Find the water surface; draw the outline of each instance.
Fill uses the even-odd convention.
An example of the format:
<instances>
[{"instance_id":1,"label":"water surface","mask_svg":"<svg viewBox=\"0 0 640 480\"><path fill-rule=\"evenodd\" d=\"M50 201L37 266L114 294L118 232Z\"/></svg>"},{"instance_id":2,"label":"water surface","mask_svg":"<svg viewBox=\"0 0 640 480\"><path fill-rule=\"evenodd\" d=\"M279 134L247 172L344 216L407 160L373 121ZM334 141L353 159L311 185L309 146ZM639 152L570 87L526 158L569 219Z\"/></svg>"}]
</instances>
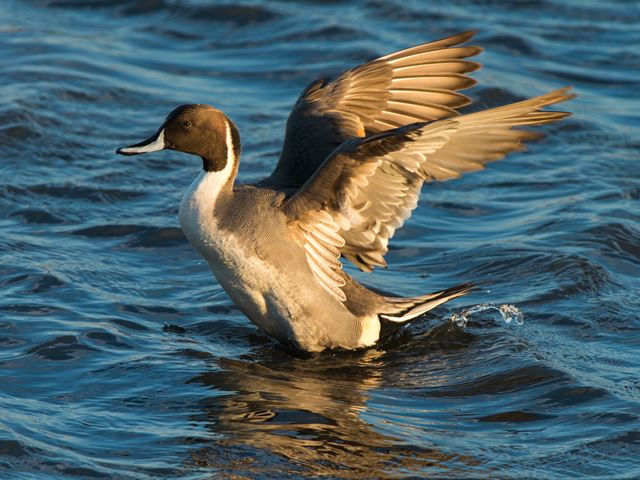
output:
<instances>
[{"instance_id":1,"label":"water surface","mask_svg":"<svg viewBox=\"0 0 640 480\"><path fill-rule=\"evenodd\" d=\"M0 2L0 243L0 477L27 479L97 478L158 479L323 477L328 478L640 478L639 296L640 286L640 52L640 9L634 1L380 1L326 2L155 0L13 0ZM479 30L475 43L485 47L478 86L469 92L480 107L496 106L571 84L580 97L565 106L576 115L545 130L549 135L524 152L460 180L427 186L412 220L393 238L388 269L358 278L378 287L411 296L469 281L486 282L484 289L434 311L369 351L300 358L285 351L245 319L212 278L208 268L186 242L177 225L178 200L199 170L198 159L173 152L129 158L116 157L114 148L148 137L172 108L182 103L210 103L224 110L240 126L244 147L241 181L254 181L270 173L280 148L284 122L297 95L310 82L386 53L469 29ZM482 303L515 305L524 315L524 324L504 323L494 309L473 313L462 328L448 319Z\"/></svg>"}]
</instances>

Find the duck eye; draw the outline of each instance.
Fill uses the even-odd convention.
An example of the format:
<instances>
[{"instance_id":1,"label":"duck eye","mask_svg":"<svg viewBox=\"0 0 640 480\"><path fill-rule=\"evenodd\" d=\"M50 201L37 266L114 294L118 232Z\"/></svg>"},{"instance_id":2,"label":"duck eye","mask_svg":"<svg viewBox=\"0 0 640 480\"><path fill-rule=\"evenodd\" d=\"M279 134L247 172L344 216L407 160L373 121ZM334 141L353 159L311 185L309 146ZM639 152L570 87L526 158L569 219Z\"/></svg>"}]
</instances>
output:
<instances>
[{"instance_id":1,"label":"duck eye","mask_svg":"<svg viewBox=\"0 0 640 480\"><path fill-rule=\"evenodd\" d=\"M183 124L184 127L189 127L191 126L191 122L189 121L184 121Z\"/></svg>"}]
</instances>

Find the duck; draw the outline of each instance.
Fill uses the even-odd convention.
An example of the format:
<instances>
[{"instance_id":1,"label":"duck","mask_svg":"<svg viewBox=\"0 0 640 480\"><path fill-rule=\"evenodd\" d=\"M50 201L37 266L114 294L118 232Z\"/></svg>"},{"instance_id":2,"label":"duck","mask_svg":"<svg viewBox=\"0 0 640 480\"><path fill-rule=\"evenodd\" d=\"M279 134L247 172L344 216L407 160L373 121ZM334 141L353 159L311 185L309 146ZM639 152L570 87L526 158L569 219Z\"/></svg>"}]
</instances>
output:
<instances>
[{"instance_id":1,"label":"duck","mask_svg":"<svg viewBox=\"0 0 640 480\"><path fill-rule=\"evenodd\" d=\"M219 284L241 311L254 324L284 345L302 352L319 352L330 348L351 350L373 347L380 340L384 325L402 325L449 301L471 292L477 286L468 282L420 296L406 297L384 294L365 287L343 269L343 262L350 262L364 272L387 266L385 259L390 239L416 209L423 184L456 179L524 148L524 141L538 138L540 133L520 128L554 123L571 114L543 108L574 98L569 86L529 99L491 109L462 114L458 110L472 101L460 91L477 83L467 75L481 67L479 63L468 59L482 52L480 47L465 45L475 32L466 32L392 53L351 69L332 79L320 79L311 83L298 98L287 120L283 149L272 174L255 184L236 184L241 148L239 129L223 111L206 104L181 105L171 111L155 133L142 142L117 149L117 154L132 155L171 150L201 157L202 169L181 199L178 222L191 245L206 260Z\"/></svg>"}]
</instances>

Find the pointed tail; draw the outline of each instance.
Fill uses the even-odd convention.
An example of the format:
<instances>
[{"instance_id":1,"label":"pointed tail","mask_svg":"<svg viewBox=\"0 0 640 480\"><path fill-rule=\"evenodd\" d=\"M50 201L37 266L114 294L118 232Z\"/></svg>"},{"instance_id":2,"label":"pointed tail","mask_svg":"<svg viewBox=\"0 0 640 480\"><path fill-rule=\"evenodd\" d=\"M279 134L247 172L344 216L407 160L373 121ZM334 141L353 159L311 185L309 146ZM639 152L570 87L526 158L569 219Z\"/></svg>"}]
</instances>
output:
<instances>
[{"instance_id":1,"label":"pointed tail","mask_svg":"<svg viewBox=\"0 0 640 480\"><path fill-rule=\"evenodd\" d=\"M405 322L415 318L443 303L466 294L476 288L476 285L472 283L466 283L441 291L421 296L408 298L396 297L384 297L387 306L379 312L379 317L386 320L399 323Z\"/></svg>"}]
</instances>

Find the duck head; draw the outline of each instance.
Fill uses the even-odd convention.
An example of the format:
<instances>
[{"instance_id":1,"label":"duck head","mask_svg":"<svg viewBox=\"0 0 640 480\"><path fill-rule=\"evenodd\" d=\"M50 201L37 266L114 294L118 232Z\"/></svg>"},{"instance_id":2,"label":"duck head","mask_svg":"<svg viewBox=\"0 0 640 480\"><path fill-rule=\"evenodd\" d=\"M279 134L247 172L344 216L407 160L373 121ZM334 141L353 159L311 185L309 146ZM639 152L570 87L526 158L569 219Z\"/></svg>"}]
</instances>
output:
<instances>
[{"instance_id":1,"label":"duck head","mask_svg":"<svg viewBox=\"0 0 640 480\"><path fill-rule=\"evenodd\" d=\"M237 162L240 152L240 140L238 130L231 120L221 111L208 105L196 104L179 106L171 112L156 133L147 139L136 144L118 149L116 153L124 155L133 155L169 149L200 156L203 162L203 169L208 172L217 172L223 170L229 161Z\"/></svg>"}]
</instances>

